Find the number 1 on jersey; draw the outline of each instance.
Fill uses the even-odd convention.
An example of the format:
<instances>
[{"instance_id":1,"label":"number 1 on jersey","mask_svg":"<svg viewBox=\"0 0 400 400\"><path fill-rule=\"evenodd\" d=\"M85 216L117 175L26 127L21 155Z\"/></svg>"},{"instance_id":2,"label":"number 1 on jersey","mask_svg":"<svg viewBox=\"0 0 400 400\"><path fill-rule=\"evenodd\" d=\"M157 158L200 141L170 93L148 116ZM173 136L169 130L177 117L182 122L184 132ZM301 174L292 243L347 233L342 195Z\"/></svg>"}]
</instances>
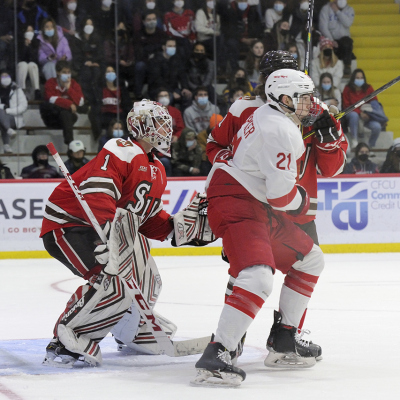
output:
<instances>
[{"instance_id":1,"label":"number 1 on jersey","mask_svg":"<svg viewBox=\"0 0 400 400\"><path fill-rule=\"evenodd\" d=\"M105 161L103 165L100 169L104 171L108 170L107 169L108 161L109 163L110 154L109 154L105 156Z\"/></svg>"}]
</instances>

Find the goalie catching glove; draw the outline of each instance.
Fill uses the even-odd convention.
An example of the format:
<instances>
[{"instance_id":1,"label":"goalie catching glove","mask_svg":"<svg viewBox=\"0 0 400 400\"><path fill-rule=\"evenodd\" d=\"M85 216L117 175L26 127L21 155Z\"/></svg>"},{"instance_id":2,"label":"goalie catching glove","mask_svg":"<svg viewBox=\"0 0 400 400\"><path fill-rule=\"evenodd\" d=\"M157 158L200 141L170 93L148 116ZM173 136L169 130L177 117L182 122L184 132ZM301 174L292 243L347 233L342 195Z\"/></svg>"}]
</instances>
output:
<instances>
[{"instance_id":1,"label":"goalie catching glove","mask_svg":"<svg viewBox=\"0 0 400 400\"><path fill-rule=\"evenodd\" d=\"M205 194L196 193L197 194L190 204L186 208L174 215L173 221L174 223L174 233L171 242L172 246L177 247L184 245L199 246L203 246L213 242L217 239L211 230L208 221L207 212L208 202Z\"/></svg>"}]
</instances>

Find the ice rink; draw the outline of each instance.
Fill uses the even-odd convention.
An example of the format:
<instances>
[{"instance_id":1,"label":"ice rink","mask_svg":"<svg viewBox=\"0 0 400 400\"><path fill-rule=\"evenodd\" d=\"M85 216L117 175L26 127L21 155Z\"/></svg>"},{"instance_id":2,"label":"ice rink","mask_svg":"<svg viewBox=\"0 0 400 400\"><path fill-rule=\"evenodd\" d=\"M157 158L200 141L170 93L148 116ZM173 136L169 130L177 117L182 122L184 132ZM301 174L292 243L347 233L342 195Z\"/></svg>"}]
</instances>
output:
<instances>
[{"instance_id":1,"label":"ice rink","mask_svg":"<svg viewBox=\"0 0 400 400\"><path fill-rule=\"evenodd\" d=\"M200 355L175 358L164 356L128 355L117 352L113 339L109 336L102 342L103 366L98 368L53 369L41 365L47 343L52 336L52 328L72 292L83 282L55 260L0 260L1 281L0 302L0 399L22 400L31 399L95 399L161 399L165 400L212 399L273 399L336 400L340 399L385 400L400 398L400 253L381 254L356 254L326 255L326 266L310 302L305 327L312 331L311 339L322 346L324 358L314 368L303 370L269 370L262 364L267 354L265 343L272 323L273 309L277 307L283 277L278 271L275 277L274 290L248 331L244 353L237 364L247 372L247 378L238 389L191 387L188 382L195 376L194 364ZM227 277L227 265L218 257L156 257L164 287L155 309L178 325L178 329L175 339L192 338L208 335L214 331L222 307Z\"/></svg>"}]
</instances>

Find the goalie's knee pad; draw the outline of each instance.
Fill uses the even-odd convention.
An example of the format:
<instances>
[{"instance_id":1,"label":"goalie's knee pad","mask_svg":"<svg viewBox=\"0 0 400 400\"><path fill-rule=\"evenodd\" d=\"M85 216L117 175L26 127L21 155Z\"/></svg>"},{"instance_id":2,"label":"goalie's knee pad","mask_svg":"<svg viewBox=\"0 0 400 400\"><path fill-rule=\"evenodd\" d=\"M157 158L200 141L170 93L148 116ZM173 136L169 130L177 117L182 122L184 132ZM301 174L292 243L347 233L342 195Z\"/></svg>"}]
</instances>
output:
<instances>
[{"instance_id":1,"label":"goalie's knee pad","mask_svg":"<svg viewBox=\"0 0 400 400\"><path fill-rule=\"evenodd\" d=\"M316 276L320 276L324 268L324 256L322 251L319 246L314 244L310 252L306 255L302 261L298 261L293 264L293 268L304 273Z\"/></svg>"}]
</instances>

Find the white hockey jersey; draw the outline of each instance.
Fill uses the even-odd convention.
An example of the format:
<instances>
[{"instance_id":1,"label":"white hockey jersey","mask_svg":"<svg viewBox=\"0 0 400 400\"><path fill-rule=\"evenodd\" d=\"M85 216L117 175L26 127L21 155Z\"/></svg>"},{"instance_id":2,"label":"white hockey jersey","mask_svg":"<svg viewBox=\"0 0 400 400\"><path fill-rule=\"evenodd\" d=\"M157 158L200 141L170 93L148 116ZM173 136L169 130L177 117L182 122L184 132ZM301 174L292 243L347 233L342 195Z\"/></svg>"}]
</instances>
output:
<instances>
[{"instance_id":1,"label":"white hockey jersey","mask_svg":"<svg viewBox=\"0 0 400 400\"><path fill-rule=\"evenodd\" d=\"M260 201L271 205L276 210L295 210L300 206L302 199L296 187L297 167L296 162L302 155L304 151L304 146L301 132L298 126L282 112L266 103L259 108L250 116L234 138L232 143L233 149L233 159L223 163L215 163L208 177L206 184L207 188L215 170L220 168L227 172L235 179L251 194Z\"/></svg>"}]
</instances>

